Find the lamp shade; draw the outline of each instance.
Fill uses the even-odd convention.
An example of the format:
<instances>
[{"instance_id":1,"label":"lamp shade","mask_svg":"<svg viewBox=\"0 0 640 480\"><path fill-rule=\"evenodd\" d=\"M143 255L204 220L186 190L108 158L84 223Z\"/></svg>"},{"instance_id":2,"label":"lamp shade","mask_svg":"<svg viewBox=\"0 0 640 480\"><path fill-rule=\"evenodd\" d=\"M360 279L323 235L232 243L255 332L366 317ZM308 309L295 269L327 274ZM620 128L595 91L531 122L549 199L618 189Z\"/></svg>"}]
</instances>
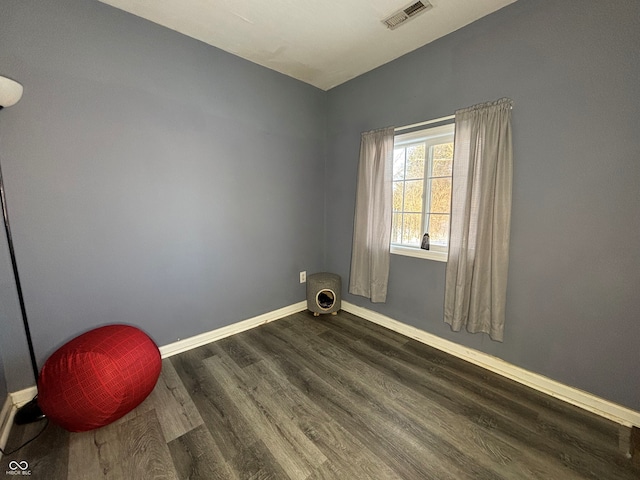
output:
<instances>
[{"instance_id":1,"label":"lamp shade","mask_svg":"<svg viewBox=\"0 0 640 480\"><path fill-rule=\"evenodd\" d=\"M23 86L19 83L15 81L5 77L0 76L0 107L9 107L14 105L21 99L23 91Z\"/></svg>"}]
</instances>

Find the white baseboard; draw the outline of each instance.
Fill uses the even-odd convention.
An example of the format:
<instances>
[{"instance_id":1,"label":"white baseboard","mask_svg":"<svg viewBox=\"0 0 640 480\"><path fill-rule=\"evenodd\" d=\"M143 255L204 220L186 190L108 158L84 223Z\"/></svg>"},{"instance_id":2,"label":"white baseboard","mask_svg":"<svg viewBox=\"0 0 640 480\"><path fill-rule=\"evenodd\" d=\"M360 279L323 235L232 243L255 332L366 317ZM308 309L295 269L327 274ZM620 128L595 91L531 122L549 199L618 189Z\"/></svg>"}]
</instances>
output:
<instances>
[{"instance_id":1,"label":"white baseboard","mask_svg":"<svg viewBox=\"0 0 640 480\"><path fill-rule=\"evenodd\" d=\"M220 328L207 332L166 345L159 348L162 358L166 358L221 339L256 327L282 318L292 314L297 313L306 309L307 305L306 301L302 301L295 304L248 319Z\"/></svg>"},{"instance_id":2,"label":"white baseboard","mask_svg":"<svg viewBox=\"0 0 640 480\"><path fill-rule=\"evenodd\" d=\"M37 394L37 386L32 386L25 389L15 392L10 393L11 402L18 408L31 401Z\"/></svg>"},{"instance_id":3,"label":"white baseboard","mask_svg":"<svg viewBox=\"0 0 640 480\"><path fill-rule=\"evenodd\" d=\"M10 393L6 398L1 411L0 412L0 448L4 449L10 433L14 418L18 408L30 401L37 395L37 388L33 386L20 391Z\"/></svg>"},{"instance_id":4,"label":"white baseboard","mask_svg":"<svg viewBox=\"0 0 640 480\"><path fill-rule=\"evenodd\" d=\"M628 427L640 427L640 413L578 389L516 366L498 358L471 348L462 346L368 309L343 301L341 307L346 311L423 343L539 391ZM306 309L306 300L295 304L220 328L166 345L159 348L162 358L166 358L189 350L288 316ZM37 394L37 388L33 386L23 390L9 394L0 414L0 444L3 449L17 408L31 400Z\"/></svg>"},{"instance_id":5,"label":"white baseboard","mask_svg":"<svg viewBox=\"0 0 640 480\"><path fill-rule=\"evenodd\" d=\"M635 426L640 428L640 413L573 387L568 386L539 374L523 369L491 355L449 341L371 310L343 301L342 308L346 311L367 320L385 327L430 346L522 384L578 407L601 416L628 427Z\"/></svg>"}]
</instances>

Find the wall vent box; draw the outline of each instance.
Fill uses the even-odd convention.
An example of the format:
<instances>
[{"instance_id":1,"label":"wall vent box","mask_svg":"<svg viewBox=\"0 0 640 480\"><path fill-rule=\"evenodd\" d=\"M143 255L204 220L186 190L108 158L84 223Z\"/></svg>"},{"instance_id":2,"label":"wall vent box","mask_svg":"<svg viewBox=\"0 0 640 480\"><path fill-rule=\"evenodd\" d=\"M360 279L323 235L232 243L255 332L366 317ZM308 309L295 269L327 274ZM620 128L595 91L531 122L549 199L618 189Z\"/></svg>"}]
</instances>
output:
<instances>
[{"instance_id":1,"label":"wall vent box","mask_svg":"<svg viewBox=\"0 0 640 480\"><path fill-rule=\"evenodd\" d=\"M390 15L382 21L389 29L393 30L404 24L411 19L429 10L433 7L427 0L421 0L408 5L402 9Z\"/></svg>"}]
</instances>

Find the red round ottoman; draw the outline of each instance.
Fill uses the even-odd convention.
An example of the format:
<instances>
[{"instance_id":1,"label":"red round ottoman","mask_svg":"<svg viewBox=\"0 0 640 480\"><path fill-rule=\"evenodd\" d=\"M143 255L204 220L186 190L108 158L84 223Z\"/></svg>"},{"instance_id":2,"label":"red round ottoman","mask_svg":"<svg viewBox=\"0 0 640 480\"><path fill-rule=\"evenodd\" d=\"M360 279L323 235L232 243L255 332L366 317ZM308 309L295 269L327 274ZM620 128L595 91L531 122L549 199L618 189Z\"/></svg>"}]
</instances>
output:
<instances>
[{"instance_id":1,"label":"red round ottoman","mask_svg":"<svg viewBox=\"0 0 640 480\"><path fill-rule=\"evenodd\" d=\"M123 416L141 403L152 391L158 379L161 368L161 357L157 346L145 333L134 327L126 325L107 325L87 332L66 343L50 356L41 370L38 381L38 405L51 421L72 432L86 431L104 426Z\"/></svg>"}]
</instances>

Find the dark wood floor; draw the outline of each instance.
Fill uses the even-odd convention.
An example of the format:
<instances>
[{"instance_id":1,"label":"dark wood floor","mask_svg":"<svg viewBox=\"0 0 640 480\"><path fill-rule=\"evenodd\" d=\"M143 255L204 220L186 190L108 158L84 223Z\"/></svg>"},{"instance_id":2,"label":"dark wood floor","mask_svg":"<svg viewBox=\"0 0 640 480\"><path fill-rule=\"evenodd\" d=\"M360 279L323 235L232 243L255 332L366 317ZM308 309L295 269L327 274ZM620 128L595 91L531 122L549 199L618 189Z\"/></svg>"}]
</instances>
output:
<instances>
[{"instance_id":1,"label":"dark wood floor","mask_svg":"<svg viewBox=\"0 0 640 480\"><path fill-rule=\"evenodd\" d=\"M32 478L56 479L338 479L342 480L377 479L640 479L640 471L622 454L625 429L349 314L315 318L306 311L164 360L160 381L151 396L135 410L112 425L90 432L70 434L51 423L40 437L19 452L2 458L2 469L9 471L9 461L28 462ZM13 428L7 450L36 434L42 424Z\"/></svg>"}]
</instances>

